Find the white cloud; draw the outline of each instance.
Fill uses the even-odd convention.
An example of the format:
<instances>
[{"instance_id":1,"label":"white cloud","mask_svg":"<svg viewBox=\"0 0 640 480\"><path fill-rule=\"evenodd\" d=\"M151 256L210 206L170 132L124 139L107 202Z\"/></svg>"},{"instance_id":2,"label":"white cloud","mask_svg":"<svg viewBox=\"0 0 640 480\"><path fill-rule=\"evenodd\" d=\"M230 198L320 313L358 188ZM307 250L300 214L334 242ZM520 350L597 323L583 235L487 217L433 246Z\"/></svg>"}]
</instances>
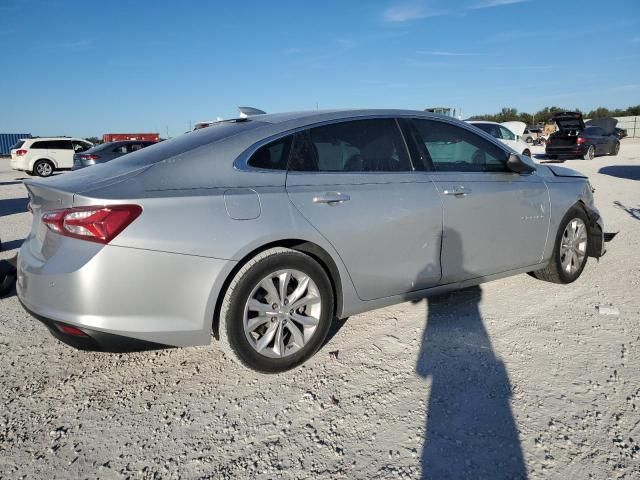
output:
<instances>
[{"instance_id":1,"label":"white cloud","mask_svg":"<svg viewBox=\"0 0 640 480\"><path fill-rule=\"evenodd\" d=\"M483 0L469 6L468 8L473 9L479 9L490 8L508 5L522 3L529 1L530 0Z\"/></svg>"},{"instance_id":2,"label":"white cloud","mask_svg":"<svg viewBox=\"0 0 640 480\"><path fill-rule=\"evenodd\" d=\"M396 23L401 23L409 21L423 19L443 15L447 12L429 8L416 4L402 4L390 7L383 13L383 17L387 22Z\"/></svg>"},{"instance_id":3,"label":"white cloud","mask_svg":"<svg viewBox=\"0 0 640 480\"><path fill-rule=\"evenodd\" d=\"M440 56L474 56L481 55L483 54L473 53L460 52L438 51L426 51L420 50L415 53L417 53L421 55Z\"/></svg>"}]
</instances>

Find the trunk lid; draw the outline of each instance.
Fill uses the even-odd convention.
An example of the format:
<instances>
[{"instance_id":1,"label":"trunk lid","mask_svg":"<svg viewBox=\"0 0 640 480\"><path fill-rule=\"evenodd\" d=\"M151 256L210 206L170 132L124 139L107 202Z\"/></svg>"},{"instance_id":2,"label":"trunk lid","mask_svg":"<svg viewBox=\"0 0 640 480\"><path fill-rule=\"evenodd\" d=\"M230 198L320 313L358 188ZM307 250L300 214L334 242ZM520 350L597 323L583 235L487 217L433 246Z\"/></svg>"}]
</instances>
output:
<instances>
[{"instance_id":1,"label":"trunk lid","mask_svg":"<svg viewBox=\"0 0 640 480\"><path fill-rule=\"evenodd\" d=\"M609 136L615 133L615 129L618 122L619 121L614 118L607 117L609 118L602 118L589 120L586 124L588 126L594 126L602 128Z\"/></svg>"},{"instance_id":2,"label":"trunk lid","mask_svg":"<svg viewBox=\"0 0 640 480\"><path fill-rule=\"evenodd\" d=\"M41 184L36 181L25 181L24 184L28 192L29 202L33 217L31 231L22 248L28 248L32 255L42 261L46 260L55 249L55 240L46 226L41 220L43 212L52 210L71 207L73 205L74 195L73 193L55 189Z\"/></svg>"},{"instance_id":3,"label":"trunk lid","mask_svg":"<svg viewBox=\"0 0 640 480\"><path fill-rule=\"evenodd\" d=\"M585 126L583 119L582 114L578 112L564 112L553 115L552 119L557 125L560 131L579 131L584 130Z\"/></svg>"},{"instance_id":4,"label":"trunk lid","mask_svg":"<svg viewBox=\"0 0 640 480\"><path fill-rule=\"evenodd\" d=\"M509 122L504 122L501 124L510 130L516 135L520 137L523 135L526 128L526 123L518 121L507 121Z\"/></svg>"}]
</instances>

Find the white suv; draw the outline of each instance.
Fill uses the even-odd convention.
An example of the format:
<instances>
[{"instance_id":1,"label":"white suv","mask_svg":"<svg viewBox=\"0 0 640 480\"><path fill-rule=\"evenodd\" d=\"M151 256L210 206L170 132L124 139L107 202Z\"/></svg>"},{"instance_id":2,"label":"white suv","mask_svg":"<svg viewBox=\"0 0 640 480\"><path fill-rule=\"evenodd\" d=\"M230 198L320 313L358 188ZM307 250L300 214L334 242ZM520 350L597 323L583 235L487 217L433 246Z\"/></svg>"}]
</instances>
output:
<instances>
[{"instance_id":1,"label":"white suv","mask_svg":"<svg viewBox=\"0 0 640 480\"><path fill-rule=\"evenodd\" d=\"M93 144L85 140L67 137L38 137L20 140L11 150L11 168L15 170L25 171L28 175L38 175L42 177L48 177L56 170L72 169L73 165L73 157L75 153L81 152L93 147Z\"/></svg>"}]
</instances>

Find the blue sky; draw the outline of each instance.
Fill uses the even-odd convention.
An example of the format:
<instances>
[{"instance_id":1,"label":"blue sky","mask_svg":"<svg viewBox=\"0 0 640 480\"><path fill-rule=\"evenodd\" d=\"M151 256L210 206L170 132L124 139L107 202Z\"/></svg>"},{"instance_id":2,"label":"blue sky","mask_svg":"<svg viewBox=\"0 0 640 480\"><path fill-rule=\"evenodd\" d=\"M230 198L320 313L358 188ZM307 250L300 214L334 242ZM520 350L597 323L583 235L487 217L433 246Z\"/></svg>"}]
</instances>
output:
<instances>
[{"instance_id":1,"label":"blue sky","mask_svg":"<svg viewBox=\"0 0 640 480\"><path fill-rule=\"evenodd\" d=\"M289 1L152 1L0 0L0 43L4 66L0 75L0 132L29 132L40 135L90 136L119 131L157 131L174 136L187 130L191 122L235 116L237 105L255 106L270 112L322 108L384 107L420 109L443 105L461 108L464 116L498 111L503 105L527 111L549 105L587 109L598 106L621 107L640 104L640 1L464 0L369 1L325 0L321 2Z\"/></svg>"}]
</instances>

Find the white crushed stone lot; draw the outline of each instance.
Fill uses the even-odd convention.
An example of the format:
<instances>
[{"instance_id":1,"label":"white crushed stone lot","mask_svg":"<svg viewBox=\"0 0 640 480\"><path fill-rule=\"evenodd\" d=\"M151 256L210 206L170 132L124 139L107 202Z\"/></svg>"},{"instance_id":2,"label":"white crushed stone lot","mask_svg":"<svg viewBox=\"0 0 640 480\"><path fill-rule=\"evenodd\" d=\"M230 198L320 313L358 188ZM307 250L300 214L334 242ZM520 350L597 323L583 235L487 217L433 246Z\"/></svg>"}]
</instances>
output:
<instances>
[{"instance_id":1,"label":"white crushed stone lot","mask_svg":"<svg viewBox=\"0 0 640 480\"><path fill-rule=\"evenodd\" d=\"M56 341L43 326L21 308L15 295L0 300L0 478L334 478L357 479L382 478L546 478L571 479L640 478L640 365L638 353L640 334L640 139L624 139L618 157L597 157L594 161L568 160L564 165L589 174L608 231L620 231L599 263L591 258L580 280L568 286L547 284L523 274L420 303L407 303L349 318L308 365L275 377L258 374L230 362L212 342L211 346L122 354L77 351ZM20 181L25 175L10 170L6 157L0 160L0 238L9 248L17 248L30 229L30 214L24 213L26 192Z\"/></svg>"}]
</instances>

